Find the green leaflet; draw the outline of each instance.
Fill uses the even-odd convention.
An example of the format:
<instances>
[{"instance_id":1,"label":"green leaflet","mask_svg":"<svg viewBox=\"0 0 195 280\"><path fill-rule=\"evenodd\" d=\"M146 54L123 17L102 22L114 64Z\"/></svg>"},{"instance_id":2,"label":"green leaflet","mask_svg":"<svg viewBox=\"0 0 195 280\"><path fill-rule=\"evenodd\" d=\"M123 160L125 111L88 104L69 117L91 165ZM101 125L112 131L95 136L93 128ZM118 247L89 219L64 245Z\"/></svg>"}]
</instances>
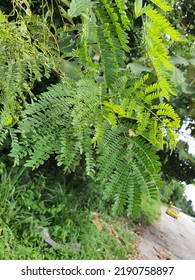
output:
<instances>
[{"instance_id":1,"label":"green leaflet","mask_svg":"<svg viewBox=\"0 0 195 280\"><path fill-rule=\"evenodd\" d=\"M135 0L134 6L135 18L139 17L141 15L140 11L141 12L143 4L143 0Z\"/></svg>"},{"instance_id":2,"label":"green leaflet","mask_svg":"<svg viewBox=\"0 0 195 280\"><path fill-rule=\"evenodd\" d=\"M106 130L105 136L98 148L98 178L105 187L104 196L105 200L114 200L113 209L114 213L118 214L122 212L124 208L127 208L129 216L133 212L138 210L140 206L142 196L148 196L155 199L158 195L158 188L161 184L161 179L157 174L161 168L157 157L149 145L136 137L129 137L124 138L123 134L126 131L121 127Z\"/></svg>"},{"instance_id":3,"label":"green leaflet","mask_svg":"<svg viewBox=\"0 0 195 280\"><path fill-rule=\"evenodd\" d=\"M155 71L156 75L158 79L158 84L167 100L169 98L169 94L175 95L174 85L169 82L172 78L169 72L174 70L174 69L169 57L168 52L167 44L165 41L165 37L168 41L172 40L178 42L182 42L184 41L182 37L177 30L174 29L166 18L165 15L150 5L144 6L142 9L142 1L137 0L134 5L135 9L135 16L136 18L142 15L142 14L146 14L146 19L142 18L145 28L145 41L147 53L150 60L151 64ZM172 8L168 5L166 1L158 0L150 1L156 5L162 10L166 12L170 11Z\"/></svg>"},{"instance_id":4,"label":"green leaflet","mask_svg":"<svg viewBox=\"0 0 195 280\"><path fill-rule=\"evenodd\" d=\"M136 127L135 129L136 135L140 135L146 139L152 144L157 147L161 149L163 148L163 136L162 131L167 131L170 129L174 130L180 127L180 120L178 116L174 111L170 104L162 103L161 102L162 99L169 100L169 95L167 90L161 90L161 83L155 83L151 85L147 85L147 81L150 75L147 74L139 79L135 79L131 87L125 88L123 84L116 84L117 94L113 89L111 93L112 98L108 101L102 101L103 107L105 110L104 116L114 128L118 123L117 119L119 120L125 118L131 120L136 121ZM174 146L175 140L175 134L172 139L170 136L169 141L173 144L170 144ZM158 124L153 131L152 124ZM121 102L117 101L120 97ZM158 104L154 106L153 103Z\"/></svg>"},{"instance_id":5,"label":"green leaflet","mask_svg":"<svg viewBox=\"0 0 195 280\"><path fill-rule=\"evenodd\" d=\"M183 39L177 30L176 31L162 14L158 13L158 11L150 9L151 10L147 10L146 13L151 20L158 24L157 25L156 28L159 27L161 31L168 34L172 39L172 40L177 41L183 41ZM153 27L155 26L154 24Z\"/></svg>"},{"instance_id":6,"label":"green leaflet","mask_svg":"<svg viewBox=\"0 0 195 280\"><path fill-rule=\"evenodd\" d=\"M122 23L125 29L129 30L130 22L128 16L126 12L127 10L127 5L126 7L127 0L115 0L116 3L118 8L119 8L119 12L121 20Z\"/></svg>"},{"instance_id":7,"label":"green leaflet","mask_svg":"<svg viewBox=\"0 0 195 280\"><path fill-rule=\"evenodd\" d=\"M100 127L101 119L99 101L99 88L93 81L89 80L81 80L77 82L73 82L69 85L58 84L52 87L40 97L38 101L28 106L24 112L25 116L24 120L20 123L19 127L13 139L15 139L12 143L12 149L10 156L14 157L18 165L19 160L27 156L25 166L36 168L47 160L50 155L55 152L58 165L63 165L68 172L75 169L84 153L86 157L86 169L88 175L93 176L92 149L92 144L99 141L99 137L102 137ZM21 150L26 152L21 154Z\"/></svg>"},{"instance_id":8,"label":"green leaflet","mask_svg":"<svg viewBox=\"0 0 195 280\"><path fill-rule=\"evenodd\" d=\"M32 90L35 85L35 83L40 82L43 77L49 79L52 69L58 68L60 61L58 54L57 47L54 37L46 23L42 21L41 16L33 16L30 21L31 23L29 26L29 17L31 17L29 10L29 3L25 11L29 16L20 17L15 23L6 16L2 17L2 21L0 27L0 92L1 90L0 99L0 105L1 109L0 112L1 126L0 124L1 143L5 139L8 126L14 126L20 119L23 113L23 109L26 104L26 99L32 100L34 96ZM36 31L40 28L45 35L44 40L42 35ZM54 63L54 57L58 58L58 62ZM30 40L35 36L37 40Z\"/></svg>"},{"instance_id":9,"label":"green leaflet","mask_svg":"<svg viewBox=\"0 0 195 280\"><path fill-rule=\"evenodd\" d=\"M72 18L82 15L85 11L93 6L94 6L95 2L93 2L90 0L72 0L70 4L70 7L68 11L69 16L73 17Z\"/></svg>"},{"instance_id":10,"label":"green leaflet","mask_svg":"<svg viewBox=\"0 0 195 280\"><path fill-rule=\"evenodd\" d=\"M105 0L102 0L102 2L104 5L107 12L109 16L112 21L112 23L114 26L121 45L124 50L128 52L130 49L128 45L128 38L125 31L128 27L127 23L129 24L129 22L128 21L125 25L126 27L125 29L124 26L121 25L118 14L119 14L121 13L122 11L119 13L118 12L115 8L110 5L109 1ZM119 5L119 8L122 9L122 7L123 6ZM123 11L125 11L125 7L123 5L124 10ZM127 21L127 18L126 19Z\"/></svg>"},{"instance_id":11,"label":"green leaflet","mask_svg":"<svg viewBox=\"0 0 195 280\"><path fill-rule=\"evenodd\" d=\"M171 11L173 9L166 1L162 0L151 0L151 2L152 2L156 5L161 9L166 12L169 11Z\"/></svg>"}]
</instances>

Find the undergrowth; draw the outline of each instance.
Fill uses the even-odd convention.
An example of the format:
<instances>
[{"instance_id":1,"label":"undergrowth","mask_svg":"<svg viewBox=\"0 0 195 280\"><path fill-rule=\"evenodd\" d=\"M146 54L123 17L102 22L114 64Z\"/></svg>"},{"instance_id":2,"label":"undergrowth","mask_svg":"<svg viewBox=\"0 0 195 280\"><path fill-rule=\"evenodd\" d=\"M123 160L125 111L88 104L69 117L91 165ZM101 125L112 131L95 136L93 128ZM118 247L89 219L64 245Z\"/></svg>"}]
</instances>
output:
<instances>
[{"instance_id":1,"label":"undergrowth","mask_svg":"<svg viewBox=\"0 0 195 280\"><path fill-rule=\"evenodd\" d=\"M162 205L162 202L159 200L148 200L147 198L142 200L141 207L140 211L134 216L133 220L136 224L137 223L144 225L148 225L152 224L157 221L160 217L161 211L160 209Z\"/></svg>"},{"instance_id":2,"label":"undergrowth","mask_svg":"<svg viewBox=\"0 0 195 280\"><path fill-rule=\"evenodd\" d=\"M45 260L78 259L84 260L87 259L93 260L94 259L102 260L107 259L129 259L133 258L135 252L133 244L135 240L132 223L129 219L111 216L108 209L101 202L101 193L95 185L89 182L87 191L80 176L79 181L74 181L70 177L65 180L60 170L46 175L42 170L35 173L28 170L17 170L16 168L6 171L2 164L1 171L0 192L1 196L0 205L0 259L5 260L23 260L27 259L36 260L41 259ZM58 243L62 244L61 248L50 247L43 241L43 232L40 228L40 226L47 228L52 239ZM70 187L68 181L78 186Z\"/></svg>"}]
</instances>

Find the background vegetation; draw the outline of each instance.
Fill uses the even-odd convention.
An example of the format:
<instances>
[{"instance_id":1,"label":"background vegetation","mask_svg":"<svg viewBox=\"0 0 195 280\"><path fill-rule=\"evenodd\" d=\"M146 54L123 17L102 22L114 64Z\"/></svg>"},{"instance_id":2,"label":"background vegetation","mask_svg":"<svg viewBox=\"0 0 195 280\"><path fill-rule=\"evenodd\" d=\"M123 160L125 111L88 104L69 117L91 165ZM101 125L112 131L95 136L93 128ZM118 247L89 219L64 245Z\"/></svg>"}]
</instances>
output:
<instances>
[{"instance_id":1,"label":"background vegetation","mask_svg":"<svg viewBox=\"0 0 195 280\"><path fill-rule=\"evenodd\" d=\"M195 215L191 202L186 199L182 182L193 183L195 162L194 155L188 154L188 144L178 139L179 130L184 122L188 124L193 138L195 117L194 102L194 81L195 53L194 48L193 1L169 1L155 0L149 1L130 1L54 0L46 1L8 0L0 4L0 174L0 258L5 259L126 259L135 257L133 223L151 223L158 218L161 201L167 203L171 200L188 214ZM45 241L49 231L49 238L62 245L52 247Z\"/></svg>"}]
</instances>

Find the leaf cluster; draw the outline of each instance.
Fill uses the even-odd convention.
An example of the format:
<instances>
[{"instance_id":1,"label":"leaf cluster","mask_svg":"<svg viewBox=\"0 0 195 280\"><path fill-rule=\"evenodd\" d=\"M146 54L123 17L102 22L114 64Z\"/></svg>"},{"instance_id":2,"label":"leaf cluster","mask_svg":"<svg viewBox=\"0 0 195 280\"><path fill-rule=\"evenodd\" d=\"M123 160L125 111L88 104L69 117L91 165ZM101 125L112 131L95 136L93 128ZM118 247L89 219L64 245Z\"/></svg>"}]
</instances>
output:
<instances>
[{"instance_id":1,"label":"leaf cluster","mask_svg":"<svg viewBox=\"0 0 195 280\"><path fill-rule=\"evenodd\" d=\"M74 172L80 166L85 166L85 174L97 181L105 189L104 198L114 201L113 209L116 214L121 213L126 207L129 214L138 211L143 196L158 197L158 188L161 183L159 176L160 166L154 148L162 149L166 146L173 150L177 141L177 135L175 131L180 125L180 121L176 113L168 102L171 95L175 95L175 90L171 82L171 73L173 69L168 52L169 45L174 41L182 41L178 32L173 28L165 17L164 12L170 10L168 4L161 0L152 1L158 8L152 4L142 7L142 1L135 1L135 14L133 15L125 1L115 0L111 1L103 0L99 3L95 1L75 0L64 2L60 9L56 6L63 18L62 23L66 19L66 25L58 29L55 25L54 6L50 7L45 1L41 18L29 13L30 7L26 1L21 7L22 23L17 19L23 29L17 27L16 22L10 21L3 14L3 24L9 28L13 27L17 35L16 44L9 48L9 55L14 57L11 64L2 63L2 67L8 67L10 71L9 78L13 81L13 85L6 93L6 85L2 86L3 95L2 104L2 115L7 114L2 120L2 136L9 130L11 141L11 149L10 156L14 159L15 165L19 165L23 160L25 167L37 168L54 155L59 166L63 166L65 172L69 173ZM146 67L135 74L126 67L127 57L130 51L129 31L133 28L133 18L141 17L143 28L143 41L146 51L145 56L148 63ZM43 76L48 77L52 67L58 71L60 62L62 67L60 71L61 81L51 86L37 97L32 96L32 88L35 81L40 80ZM19 106L20 113L13 128L12 116L16 106ZM4 35L1 47L5 49L8 34L2 30ZM19 67L23 73L15 83ZM44 23L42 30L36 27L40 21ZM25 89L31 98L28 102L25 94ZM27 27L26 17L33 22ZM145 74L146 69L151 69L150 74Z\"/></svg>"}]
</instances>

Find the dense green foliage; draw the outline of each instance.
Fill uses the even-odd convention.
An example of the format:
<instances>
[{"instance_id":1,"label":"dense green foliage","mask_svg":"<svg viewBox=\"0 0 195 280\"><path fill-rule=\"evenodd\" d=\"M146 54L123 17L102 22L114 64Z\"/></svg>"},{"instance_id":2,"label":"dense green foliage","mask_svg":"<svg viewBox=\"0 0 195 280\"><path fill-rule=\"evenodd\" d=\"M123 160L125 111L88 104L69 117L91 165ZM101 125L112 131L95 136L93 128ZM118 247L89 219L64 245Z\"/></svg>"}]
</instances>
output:
<instances>
[{"instance_id":1,"label":"dense green foliage","mask_svg":"<svg viewBox=\"0 0 195 280\"><path fill-rule=\"evenodd\" d=\"M140 215L150 222L157 217L151 216L148 206L153 199L159 199L159 189L163 190L160 172L164 157L160 153L168 153L176 148L178 141L177 131L181 127L179 114L183 118L177 99L185 94L191 94L194 84L189 72L193 65L193 57L182 58L179 52L186 39L182 29L169 18L174 10L168 2L160 0L142 1L103 0L99 1L87 0L49 0L12 0L0 5L0 158L0 162L3 169L1 177L2 212L1 227L12 249L13 255L6 248L4 258L16 258L21 254L13 249L19 241L22 252L25 245L21 241L24 235L27 243L39 241L34 258L80 258L114 259L118 246L106 231L104 237L90 225L91 211L99 211L102 200L116 214L125 214L136 217ZM37 223L43 226L49 226L54 237L60 242L67 244L66 251L50 253L41 242L40 233L34 233ZM81 250L72 252L71 244L82 243ZM19 182L15 173L23 166L24 172ZM126 258L128 248L124 247L118 258ZM65 184L54 179L57 175L65 177ZM93 246L93 234L101 244ZM106 243L110 244L109 252L102 250ZM28 253L20 258L29 258L32 247ZM92 201L95 197L99 204L94 206ZM32 229L32 236L28 236L29 228ZM189 50L194 46L188 42ZM63 223L68 225L64 231ZM193 114L193 107L188 116ZM9 240L9 233L14 238ZM9 209L6 215L4 209Z\"/></svg>"},{"instance_id":2,"label":"dense green foliage","mask_svg":"<svg viewBox=\"0 0 195 280\"><path fill-rule=\"evenodd\" d=\"M171 95L175 95L174 86L171 82L171 72L173 68L167 53L169 45L174 41L182 41L180 34L172 27L162 13L172 9L161 1L152 1L162 9L160 11L152 3L142 8L142 1L135 1L134 12L122 1L114 1L110 3L103 0L101 5L92 1L71 1L68 9L62 11L62 5L60 10L61 15L65 14L70 26L62 30L55 21L55 5L51 7L45 4L41 17L30 12L31 7L29 3L14 1L20 12L16 13L14 22L23 19L15 27L21 32L21 25L24 26L24 36L16 33L17 37L24 41L28 39L29 45L34 51L34 57L39 58L37 52L44 56L40 69L40 60L32 67L27 68L28 77L22 76L28 82L18 81L19 85L27 84L25 89L19 87L19 92L24 101L23 108L17 91L6 92L2 85L2 115L7 114L2 122L3 136L7 130L11 137L11 154L16 164L20 164L20 159L25 159L25 166L36 168L54 154L58 164L63 166L67 172L74 172L76 167L83 160L86 167L86 174L99 179L98 183L105 185L105 197L114 200L114 213L120 213L126 205L129 214L140 206L142 194L147 194L151 197L157 197L160 177L158 179L159 164L151 145L162 150L165 144L171 149L175 148L177 135L174 130L179 128L180 122L178 116L167 102ZM129 40L129 32L133 27L133 18L142 17L143 32L143 42L145 46L145 54L151 69L151 75L140 72L129 71L125 66L128 61L126 53L130 51ZM30 93L34 87L34 80L40 80L42 75L48 78L51 71L59 72L60 82L51 87L37 98L30 102L25 96L24 91ZM40 34L34 26L34 21L37 25L40 20L44 21L45 28L41 30L44 40L39 38ZM2 26L7 24L13 26L13 21L9 21L9 16L1 15ZM13 62L14 67L25 59L21 56L14 56ZM14 118L15 107L21 108L21 114ZM10 56L15 55L16 51L10 47ZM52 61L58 61L54 68L48 62ZM50 13L47 19L45 13L45 8ZM61 72L58 66L60 60L62 64ZM6 32L3 40L8 40ZM144 137L150 145L143 142ZM11 108L10 101L16 106ZM44 68L44 63L48 66L48 70ZM10 107L11 112L7 109L6 104ZM66 48L67 40L70 46ZM12 128L17 123L18 128ZM130 12L132 17L127 17ZM155 76L155 81L150 80ZM35 61L32 54L32 61ZM34 75L38 72L39 76Z\"/></svg>"},{"instance_id":3,"label":"dense green foliage","mask_svg":"<svg viewBox=\"0 0 195 280\"><path fill-rule=\"evenodd\" d=\"M33 174L33 183L30 172L22 170L13 169L8 173L1 167L0 194L1 192L0 211L0 259L4 260L7 259L11 260L16 259L24 260L27 259L59 259L126 259L131 258L135 252L131 245L135 238L133 232L133 227L131 223L126 220L121 221L117 217L112 217L103 209L98 191L94 186L82 189L75 186L69 186L59 171L58 175L58 180L54 179L54 174L44 177L44 171ZM48 244L43 241L43 232L40 226L48 228L50 235L54 240L63 246L60 248L49 248ZM93 220L93 213L97 208L101 213L97 218L101 228L97 227L96 219Z\"/></svg>"}]
</instances>

